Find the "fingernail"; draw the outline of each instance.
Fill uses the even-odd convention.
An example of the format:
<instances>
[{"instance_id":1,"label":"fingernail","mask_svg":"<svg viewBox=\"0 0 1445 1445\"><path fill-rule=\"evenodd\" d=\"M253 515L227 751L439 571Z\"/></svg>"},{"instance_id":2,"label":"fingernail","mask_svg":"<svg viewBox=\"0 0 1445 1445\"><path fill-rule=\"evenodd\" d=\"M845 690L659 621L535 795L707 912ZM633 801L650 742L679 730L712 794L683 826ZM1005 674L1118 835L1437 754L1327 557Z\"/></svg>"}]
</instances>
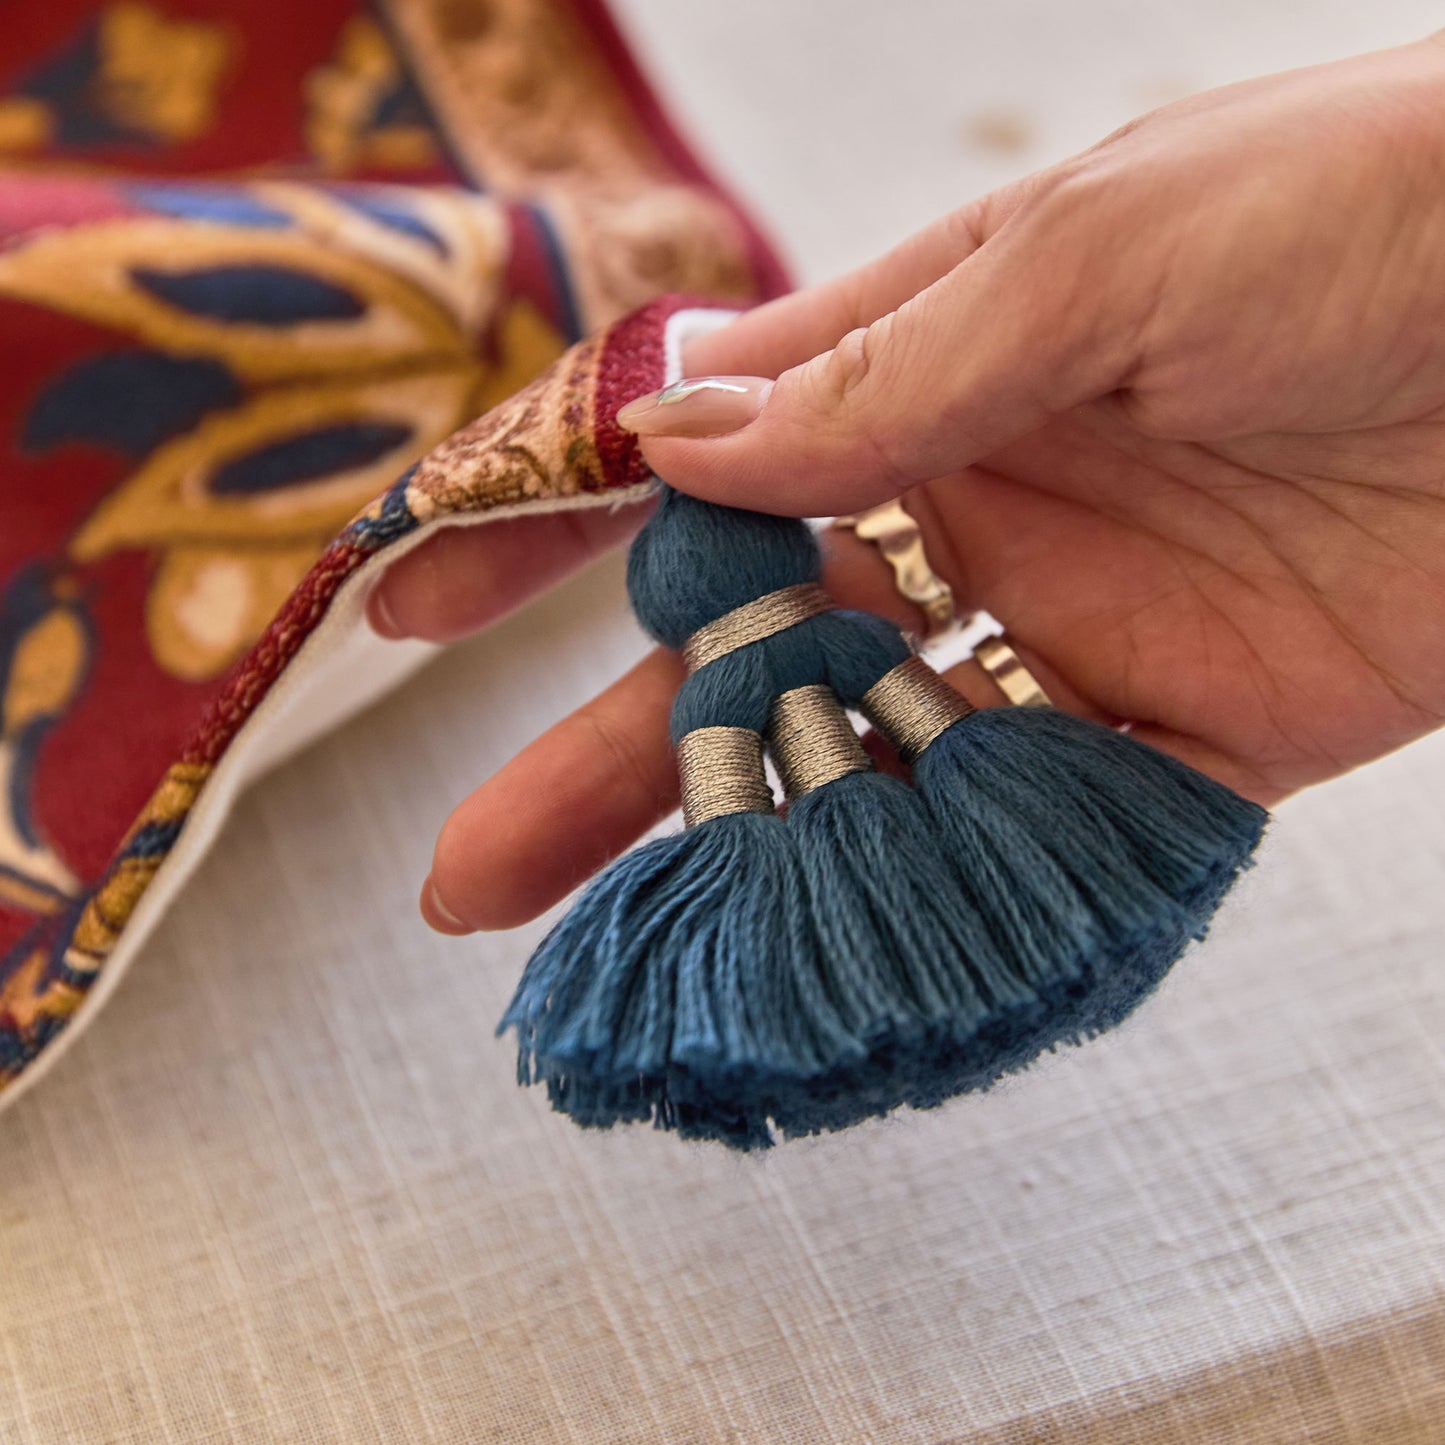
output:
<instances>
[{"instance_id":1,"label":"fingernail","mask_svg":"<svg viewBox=\"0 0 1445 1445\"><path fill-rule=\"evenodd\" d=\"M425 921L435 931L451 935L463 935L476 931L460 919L444 904L432 879L428 877L423 888L420 901L420 910Z\"/></svg>"},{"instance_id":2,"label":"fingernail","mask_svg":"<svg viewBox=\"0 0 1445 1445\"><path fill-rule=\"evenodd\" d=\"M367 599L367 618L373 630L380 636L389 640L399 640L406 635L396 620L387 600L384 588L378 587Z\"/></svg>"},{"instance_id":3,"label":"fingernail","mask_svg":"<svg viewBox=\"0 0 1445 1445\"><path fill-rule=\"evenodd\" d=\"M618 410L617 423L626 430L644 436L669 436L695 438L716 437L736 432L758 417L774 384L763 377L726 377L685 378L655 393L640 397Z\"/></svg>"}]
</instances>

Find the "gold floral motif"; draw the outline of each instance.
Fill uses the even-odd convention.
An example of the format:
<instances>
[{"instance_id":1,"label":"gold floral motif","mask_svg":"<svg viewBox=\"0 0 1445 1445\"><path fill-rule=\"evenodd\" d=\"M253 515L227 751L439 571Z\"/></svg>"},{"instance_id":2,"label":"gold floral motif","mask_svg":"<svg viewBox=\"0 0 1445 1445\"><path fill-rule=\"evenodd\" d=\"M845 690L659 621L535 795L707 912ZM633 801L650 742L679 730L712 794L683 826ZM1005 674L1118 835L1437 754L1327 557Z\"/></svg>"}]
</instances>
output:
<instances>
[{"instance_id":1,"label":"gold floral motif","mask_svg":"<svg viewBox=\"0 0 1445 1445\"><path fill-rule=\"evenodd\" d=\"M562 350L562 338L527 301L516 301L496 317L497 288L506 258L506 222L492 202L460 191L367 189L417 218L442 244L388 225L333 196L291 183L249 186L248 196L291 217L293 230L245 228L155 217L115 220L39 234L0 255L0 292L123 331L153 349L219 360L247 389L239 405L206 413L192 429L157 446L81 525L72 541L72 557L88 562L125 548L161 553L147 609L147 634L159 665L191 681L215 676L245 651L317 554L362 503L381 492L417 458L466 421L520 388ZM134 281L133 267L181 274L230 265L267 265L322 281L357 299L355 314L277 326L225 319L180 309ZM261 490L228 490L217 482L229 466L303 433L352 424L390 428L397 441L357 464Z\"/></svg>"},{"instance_id":2,"label":"gold floral motif","mask_svg":"<svg viewBox=\"0 0 1445 1445\"><path fill-rule=\"evenodd\" d=\"M219 86L231 56L231 42L224 27L199 21L168 19L149 5L133 0L122 0L100 12L97 39L99 66L92 88L94 101L117 124L171 143L192 140L210 130L215 122Z\"/></svg>"},{"instance_id":3,"label":"gold floral motif","mask_svg":"<svg viewBox=\"0 0 1445 1445\"><path fill-rule=\"evenodd\" d=\"M59 605L46 613L15 643L0 705L0 736L16 737L38 720L62 713L74 694L85 665L87 649L82 623L71 609Z\"/></svg>"},{"instance_id":4,"label":"gold floral motif","mask_svg":"<svg viewBox=\"0 0 1445 1445\"><path fill-rule=\"evenodd\" d=\"M165 671L187 680L202 680L214 674L218 657L230 657L240 640L257 638L309 569L321 546L311 540L292 546L268 546L258 555L237 555L236 550L216 545L176 545L165 552L152 582L146 604L146 630L157 662Z\"/></svg>"},{"instance_id":5,"label":"gold floral motif","mask_svg":"<svg viewBox=\"0 0 1445 1445\"><path fill-rule=\"evenodd\" d=\"M94 21L95 68L77 99L87 110L122 130L164 145L192 141L209 132L216 122L221 84L235 57L236 43L230 27L196 20L173 20L139 0L121 0L101 8ZM0 96L0 154L41 150L53 143L59 127L51 101L31 96Z\"/></svg>"},{"instance_id":6,"label":"gold floral motif","mask_svg":"<svg viewBox=\"0 0 1445 1445\"><path fill-rule=\"evenodd\" d=\"M31 1033L38 1022L67 1017L75 1012L84 996L80 990L58 978L41 987L47 968L47 953L43 947L38 947L0 983L0 1019L23 1034Z\"/></svg>"},{"instance_id":7,"label":"gold floral motif","mask_svg":"<svg viewBox=\"0 0 1445 1445\"><path fill-rule=\"evenodd\" d=\"M50 143L53 131L51 109L45 102L20 96L0 97L0 153L42 149Z\"/></svg>"},{"instance_id":8,"label":"gold floral motif","mask_svg":"<svg viewBox=\"0 0 1445 1445\"><path fill-rule=\"evenodd\" d=\"M0 673L0 900L36 912L50 912L79 890L79 881L43 837L38 837L24 822L30 788L27 765L33 763L33 752L25 742L65 712L82 686L90 648L84 625L72 601L69 584L62 580L48 590L53 603L35 617L13 644L4 673Z\"/></svg>"},{"instance_id":9,"label":"gold floral motif","mask_svg":"<svg viewBox=\"0 0 1445 1445\"><path fill-rule=\"evenodd\" d=\"M327 171L337 175L364 166L393 167L424 167L440 159L432 133L425 124L404 122L376 123L379 106L406 82L393 50L381 28L366 15L356 15L343 24L332 60L312 71L305 81L307 142L312 153Z\"/></svg>"}]
</instances>

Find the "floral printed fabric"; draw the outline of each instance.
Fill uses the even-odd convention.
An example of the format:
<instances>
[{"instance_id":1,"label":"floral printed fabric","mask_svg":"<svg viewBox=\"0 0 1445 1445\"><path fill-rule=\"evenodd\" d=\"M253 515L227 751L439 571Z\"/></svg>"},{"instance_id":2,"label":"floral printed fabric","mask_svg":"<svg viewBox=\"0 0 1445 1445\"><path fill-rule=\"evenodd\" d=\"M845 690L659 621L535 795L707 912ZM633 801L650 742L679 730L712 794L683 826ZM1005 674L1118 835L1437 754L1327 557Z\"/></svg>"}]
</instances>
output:
<instances>
[{"instance_id":1,"label":"floral printed fabric","mask_svg":"<svg viewBox=\"0 0 1445 1445\"><path fill-rule=\"evenodd\" d=\"M778 290L777 263L670 131L604 14L589 0L394 0L372 11L347 0L111 0L11 0L0 67L0 1016L0 1088L29 1066L78 1009L228 746L322 615L343 580L381 547L444 515L572 500L645 481L609 419L624 390L658 375L662 308L566 349L661 292L683 290L744 302Z\"/></svg>"}]
</instances>

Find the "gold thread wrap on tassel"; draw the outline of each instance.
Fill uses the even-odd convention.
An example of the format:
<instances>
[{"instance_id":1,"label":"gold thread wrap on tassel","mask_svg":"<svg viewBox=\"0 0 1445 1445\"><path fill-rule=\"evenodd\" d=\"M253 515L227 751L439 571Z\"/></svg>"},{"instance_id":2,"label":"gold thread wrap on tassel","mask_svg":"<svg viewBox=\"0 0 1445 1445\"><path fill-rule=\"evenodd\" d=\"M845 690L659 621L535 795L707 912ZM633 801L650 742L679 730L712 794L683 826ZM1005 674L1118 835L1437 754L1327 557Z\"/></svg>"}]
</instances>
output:
<instances>
[{"instance_id":1,"label":"gold thread wrap on tassel","mask_svg":"<svg viewBox=\"0 0 1445 1445\"><path fill-rule=\"evenodd\" d=\"M732 651L759 641L835 608L837 604L818 584L804 583L777 590L735 609L694 632L683 648L683 658L688 671L692 673Z\"/></svg>"},{"instance_id":2,"label":"gold thread wrap on tassel","mask_svg":"<svg viewBox=\"0 0 1445 1445\"><path fill-rule=\"evenodd\" d=\"M676 746L685 827L692 827L711 819L737 813L772 814L775 802L764 771L761 735L749 728L711 725L685 733Z\"/></svg>"},{"instance_id":3,"label":"gold thread wrap on tassel","mask_svg":"<svg viewBox=\"0 0 1445 1445\"><path fill-rule=\"evenodd\" d=\"M829 686L816 684L793 689L780 695L774 702L769 723L768 744L788 798L794 800L849 773L870 771L873 767L846 713Z\"/></svg>"},{"instance_id":4,"label":"gold thread wrap on tassel","mask_svg":"<svg viewBox=\"0 0 1445 1445\"><path fill-rule=\"evenodd\" d=\"M872 724L889 738L905 762L911 763L945 730L977 710L922 659L914 656L897 665L876 682L862 697L862 710Z\"/></svg>"}]
</instances>

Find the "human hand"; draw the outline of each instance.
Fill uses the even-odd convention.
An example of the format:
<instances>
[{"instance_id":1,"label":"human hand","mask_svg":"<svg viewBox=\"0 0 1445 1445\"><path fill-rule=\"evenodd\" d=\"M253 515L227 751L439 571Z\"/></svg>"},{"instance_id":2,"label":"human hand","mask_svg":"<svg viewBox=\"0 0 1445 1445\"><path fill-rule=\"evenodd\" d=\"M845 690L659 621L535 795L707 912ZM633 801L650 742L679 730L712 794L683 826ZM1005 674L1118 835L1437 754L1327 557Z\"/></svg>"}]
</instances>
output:
<instances>
[{"instance_id":1,"label":"human hand","mask_svg":"<svg viewBox=\"0 0 1445 1445\"><path fill-rule=\"evenodd\" d=\"M763 307L689 350L690 372L778 378L725 396L630 409L649 463L675 487L731 504L802 515L855 510L901 494L923 527L931 556L966 608L983 607L1007 623L1012 644L1059 704L1088 716L1135 721L1134 733L1265 803L1381 755L1440 724L1445 695L1445 45L1433 38L1408 47L1222 89L1152 113L1082 155L966 206L854 275ZM514 925L551 904L670 808L676 797L665 723L679 665L660 653L535 743L457 809L441 833L422 911L445 932ZM403 560L382 590L416 635L449 635L477 616L474 566L452 559L430 605L414 603ZM839 537L827 581L838 600L911 621L867 547ZM998 700L967 666L954 677L977 702Z\"/></svg>"}]
</instances>

